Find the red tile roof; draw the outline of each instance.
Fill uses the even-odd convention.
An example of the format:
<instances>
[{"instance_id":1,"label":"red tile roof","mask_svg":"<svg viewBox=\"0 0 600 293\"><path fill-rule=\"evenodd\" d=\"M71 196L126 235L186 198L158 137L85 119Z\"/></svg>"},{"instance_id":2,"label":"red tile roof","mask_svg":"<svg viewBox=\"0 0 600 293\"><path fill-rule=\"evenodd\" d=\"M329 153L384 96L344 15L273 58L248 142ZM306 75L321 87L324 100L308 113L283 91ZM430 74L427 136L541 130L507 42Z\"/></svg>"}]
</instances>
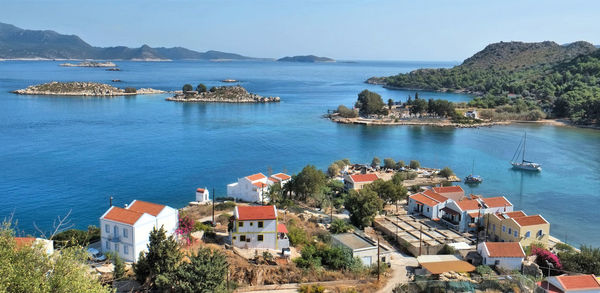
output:
<instances>
[{"instance_id":1,"label":"red tile roof","mask_svg":"<svg viewBox=\"0 0 600 293\"><path fill-rule=\"evenodd\" d=\"M472 218L478 218L484 215L483 214L483 213L480 214L479 212L469 212L468 215Z\"/></svg>"},{"instance_id":2,"label":"red tile roof","mask_svg":"<svg viewBox=\"0 0 600 293\"><path fill-rule=\"evenodd\" d=\"M292 177L288 175L283 173L278 173L273 175L270 177L278 178L276 179L283 180L287 180L291 178Z\"/></svg>"},{"instance_id":3,"label":"red tile roof","mask_svg":"<svg viewBox=\"0 0 600 293\"><path fill-rule=\"evenodd\" d=\"M143 215L143 213L131 210L113 206L104 217L104 219L110 220L131 225L135 224L139 218Z\"/></svg>"},{"instance_id":4,"label":"red tile roof","mask_svg":"<svg viewBox=\"0 0 600 293\"><path fill-rule=\"evenodd\" d=\"M205 189L203 188L197 188L197 192L202 193L204 193Z\"/></svg>"},{"instance_id":5,"label":"red tile roof","mask_svg":"<svg viewBox=\"0 0 600 293\"><path fill-rule=\"evenodd\" d=\"M480 203L477 200L473 199L464 199L462 200L456 202L456 203L463 211L470 210L475 210L479 209L479 207Z\"/></svg>"},{"instance_id":6,"label":"red tile roof","mask_svg":"<svg viewBox=\"0 0 600 293\"><path fill-rule=\"evenodd\" d=\"M276 214L274 206L270 205L270 206L236 206L238 218L238 220L272 220L276 219Z\"/></svg>"},{"instance_id":7,"label":"red tile roof","mask_svg":"<svg viewBox=\"0 0 600 293\"><path fill-rule=\"evenodd\" d=\"M548 222L539 215L534 215L532 216L528 216L512 218L521 226L530 226L534 225L547 224Z\"/></svg>"},{"instance_id":8,"label":"red tile roof","mask_svg":"<svg viewBox=\"0 0 600 293\"><path fill-rule=\"evenodd\" d=\"M432 274L441 274L447 272L470 272L475 271L475 267L467 262L460 260L456 260L454 261L445 261L435 262L421 263L420 265L424 268L428 270Z\"/></svg>"},{"instance_id":9,"label":"red tile roof","mask_svg":"<svg viewBox=\"0 0 600 293\"><path fill-rule=\"evenodd\" d=\"M376 174L372 173L368 174L359 174L351 175L352 181L356 183L359 182L370 182L374 181L378 179L378 177Z\"/></svg>"},{"instance_id":10,"label":"red tile roof","mask_svg":"<svg viewBox=\"0 0 600 293\"><path fill-rule=\"evenodd\" d=\"M591 290L596 289L600 290L600 284L594 275L573 275L571 276L557 276L555 277L563 287L564 289L569 290Z\"/></svg>"},{"instance_id":11,"label":"red tile roof","mask_svg":"<svg viewBox=\"0 0 600 293\"><path fill-rule=\"evenodd\" d=\"M511 257L524 258L525 254L519 242L484 242L483 246L485 245L489 253L489 257Z\"/></svg>"},{"instance_id":12,"label":"red tile roof","mask_svg":"<svg viewBox=\"0 0 600 293\"><path fill-rule=\"evenodd\" d=\"M268 187L267 186L267 184L260 182L254 182L256 183L251 183L254 185L260 188Z\"/></svg>"},{"instance_id":13,"label":"red tile roof","mask_svg":"<svg viewBox=\"0 0 600 293\"><path fill-rule=\"evenodd\" d=\"M268 180L272 182L279 182L279 179L273 178L274 177L269 177Z\"/></svg>"},{"instance_id":14,"label":"red tile roof","mask_svg":"<svg viewBox=\"0 0 600 293\"><path fill-rule=\"evenodd\" d=\"M423 192L422 193L435 200L439 202L444 202L449 199L448 198L435 192L431 190L426 190Z\"/></svg>"},{"instance_id":15,"label":"red tile roof","mask_svg":"<svg viewBox=\"0 0 600 293\"><path fill-rule=\"evenodd\" d=\"M508 217L511 218L522 217L527 216L525 212L521 211L514 211L512 212L507 212L503 213Z\"/></svg>"},{"instance_id":16,"label":"red tile roof","mask_svg":"<svg viewBox=\"0 0 600 293\"><path fill-rule=\"evenodd\" d=\"M277 232L280 233L286 233L287 235L288 231L285 225L281 223L279 223L277 227Z\"/></svg>"},{"instance_id":17,"label":"red tile roof","mask_svg":"<svg viewBox=\"0 0 600 293\"><path fill-rule=\"evenodd\" d=\"M410 198L423 204L428 206L432 207L438 204L439 204L439 202L421 193L418 193L411 195Z\"/></svg>"},{"instance_id":18,"label":"red tile roof","mask_svg":"<svg viewBox=\"0 0 600 293\"><path fill-rule=\"evenodd\" d=\"M128 210L135 211L141 213L147 213L153 216L157 216L165 207L166 206L158 204L137 200L136 200L128 207L127 208Z\"/></svg>"},{"instance_id":19,"label":"red tile roof","mask_svg":"<svg viewBox=\"0 0 600 293\"><path fill-rule=\"evenodd\" d=\"M447 193L453 193L460 192L464 193L464 190L459 186L448 186L446 187L434 187L433 190L438 193L440 194Z\"/></svg>"},{"instance_id":20,"label":"red tile roof","mask_svg":"<svg viewBox=\"0 0 600 293\"><path fill-rule=\"evenodd\" d=\"M31 237L15 237L16 248L19 248L28 247L32 246L36 239L37 238Z\"/></svg>"},{"instance_id":21,"label":"red tile roof","mask_svg":"<svg viewBox=\"0 0 600 293\"><path fill-rule=\"evenodd\" d=\"M247 179L252 182L258 180L266 178L266 176L265 175L261 173L257 173L257 174L250 175L245 177Z\"/></svg>"},{"instance_id":22,"label":"red tile roof","mask_svg":"<svg viewBox=\"0 0 600 293\"><path fill-rule=\"evenodd\" d=\"M485 203L485 205L489 208L495 208L499 207L512 206L512 205L507 199L502 196L499 197L483 198L480 199Z\"/></svg>"}]
</instances>

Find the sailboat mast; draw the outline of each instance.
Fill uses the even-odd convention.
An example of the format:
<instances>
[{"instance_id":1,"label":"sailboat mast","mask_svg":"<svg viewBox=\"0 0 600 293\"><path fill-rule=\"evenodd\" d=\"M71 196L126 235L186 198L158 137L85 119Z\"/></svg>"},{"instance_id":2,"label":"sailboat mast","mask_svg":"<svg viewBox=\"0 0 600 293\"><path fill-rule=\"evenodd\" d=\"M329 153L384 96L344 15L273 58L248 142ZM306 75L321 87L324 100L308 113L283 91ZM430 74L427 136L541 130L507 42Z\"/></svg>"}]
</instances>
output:
<instances>
[{"instance_id":1,"label":"sailboat mast","mask_svg":"<svg viewBox=\"0 0 600 293\"><path fill-rule=\"evenodd\" d=\"M526 143L526 131L524 136L523 151L522 160L523 162L525 161L525 157Z\"/></svg>"}]
</instances>

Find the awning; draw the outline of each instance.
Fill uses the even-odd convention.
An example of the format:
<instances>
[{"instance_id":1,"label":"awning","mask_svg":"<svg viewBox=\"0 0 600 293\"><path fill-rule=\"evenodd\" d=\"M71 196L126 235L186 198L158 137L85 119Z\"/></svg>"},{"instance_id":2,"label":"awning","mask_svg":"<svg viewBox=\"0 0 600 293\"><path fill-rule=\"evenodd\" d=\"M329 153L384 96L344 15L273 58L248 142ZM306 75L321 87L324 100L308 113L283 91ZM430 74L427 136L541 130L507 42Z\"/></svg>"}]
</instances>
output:
<instances>
[{"instance_id":1,"label":"awning","mask_svg":"<svg viewBox=\"0 0 600 293\"><path fill-rule=\"evenodd\" d=\"M277 232L280 233L286 233L287 235L288 231L285 225L281 223L279 223L277 227Z\"/></svg>"},{"instance_id":2,"label":"awning","mask_svg":"<svg viewBox=\"0 0 600 293\"><path fill-rule=\"evenodd\" d=\"M453 215L460 215L460 213L450 208L446 207L445 207L441 209L443 212Z\"/></svg>"}]
</instances>

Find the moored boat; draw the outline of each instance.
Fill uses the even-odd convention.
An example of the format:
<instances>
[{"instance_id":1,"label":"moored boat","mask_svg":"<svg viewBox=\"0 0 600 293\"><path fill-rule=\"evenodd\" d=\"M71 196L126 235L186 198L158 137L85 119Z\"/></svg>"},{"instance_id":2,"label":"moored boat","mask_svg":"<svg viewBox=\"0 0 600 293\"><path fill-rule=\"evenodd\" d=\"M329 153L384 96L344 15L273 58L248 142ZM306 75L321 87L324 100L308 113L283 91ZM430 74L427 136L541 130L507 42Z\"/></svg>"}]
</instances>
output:
<instances>
[{"instance_id":1,"label":"moored boat","mask_svg":"<svg viewBox=\"0 0 600 293\"><path fill-rule=\"evenodd\" d=\"M530 161L525 160L526 142L526 133L525 133L513 156L510 162L513 168L522 170L531 171L542 171L541 164ZM521 162L518 161L519 157L521 157Z\"/></svg>"}]
</instances>

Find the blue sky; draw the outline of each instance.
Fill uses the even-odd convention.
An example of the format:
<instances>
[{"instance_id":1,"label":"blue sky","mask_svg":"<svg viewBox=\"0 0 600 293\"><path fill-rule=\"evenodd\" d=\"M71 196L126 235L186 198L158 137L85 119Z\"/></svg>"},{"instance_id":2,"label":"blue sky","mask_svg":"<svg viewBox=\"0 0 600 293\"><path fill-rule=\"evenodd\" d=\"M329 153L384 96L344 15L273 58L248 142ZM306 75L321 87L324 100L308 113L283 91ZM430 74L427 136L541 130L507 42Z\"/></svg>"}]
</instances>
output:
<instances>
[{"instance_id":1,"label":"blue sky","mask_svg":"<svg viewBox=\"0 0 600 293\"><path fill-rule=\"evenodd\" d=\"M0 0L0 21L31 29L50 29L67 34L75 34L94 46L109 46L122 45L137 47L146 44L153 46L181 46L200 51L217 50L258 57L280 57L288 55L313 54L341 59L420 60L461 61L493 42L515 40L528 42L550 40L562 43L584 40L600 45L600 24L596 17L600 7L600 1L494 1L405 1L346 0L342 1L230 0L174 0L168 1L146 0L66 0L58 1Z\"/></svg>"}]
</instances>

